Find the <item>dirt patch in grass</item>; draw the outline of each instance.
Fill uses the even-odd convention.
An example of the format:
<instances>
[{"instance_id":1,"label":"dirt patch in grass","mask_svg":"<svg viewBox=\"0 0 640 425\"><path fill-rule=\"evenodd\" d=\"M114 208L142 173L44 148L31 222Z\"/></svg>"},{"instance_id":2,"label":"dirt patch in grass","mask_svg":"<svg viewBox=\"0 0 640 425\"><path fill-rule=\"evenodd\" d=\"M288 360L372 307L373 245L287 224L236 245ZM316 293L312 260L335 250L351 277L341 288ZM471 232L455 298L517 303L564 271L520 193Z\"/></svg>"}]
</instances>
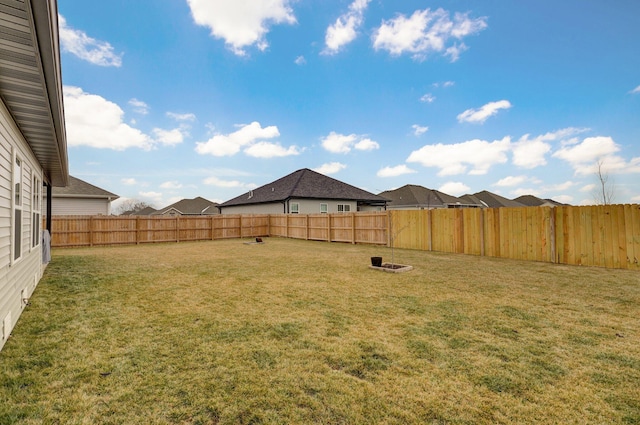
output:
<instances>
[{"instance_id":1,"label":"dirt patch in grass","mask_svg":"<svg viewBox=\"0 0 640 425\"><path fill-rule=\"evenodd\" d=\"M249 246L238 240L54 251L50 266L0 356L0 423L36 424L43 423L255 424L264 423L454 423L458 424L577 423L640 423L640 410L636 389L640 387L640 275L636 272L575 267L413 251L395 250L397 259L414 267L411 273L382 273L369 269L370 257L386 253L386 248L268 238L262 246Z\"/></svg>"}]
</instances>

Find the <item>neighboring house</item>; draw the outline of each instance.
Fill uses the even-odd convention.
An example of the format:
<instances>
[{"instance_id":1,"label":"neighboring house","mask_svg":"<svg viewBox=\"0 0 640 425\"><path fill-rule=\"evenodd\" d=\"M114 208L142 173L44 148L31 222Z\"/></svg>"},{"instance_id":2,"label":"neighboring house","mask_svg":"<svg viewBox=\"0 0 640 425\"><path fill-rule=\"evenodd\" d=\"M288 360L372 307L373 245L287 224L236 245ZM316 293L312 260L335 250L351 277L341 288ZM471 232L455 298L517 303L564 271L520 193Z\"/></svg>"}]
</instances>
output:
<instances>
[{"instance_id":1,"label":"neighboring house","mask_svg":"<svg viewBox=\"0 0 640 425\"><path fill-rule=\"evenodd\" d=\"M149 215L180 216L209 215L219 214L218 207L217 209L218 203L210 201L201 197L197 197L192 199L183 199L162 209L154 211Z\"/></svg>"},{"instance_id":2,"label":"neighboring house","mask_svg":"<svg viewBox=\"0 0 640 425\"><path fill-rule=\"evenodd\" d=\"M490 192L485 190L471 195L467 194L460 197L460 199L464 202L483 205L486 208L515 207L521 207L526 206L519 202L512 200L506 198L496 194Z\"/></svg>"},{"instance_id":3,"label":"neighboring house","mask_svg":"<svg viewBox=\"0 0 640 425\"><path fill-rule=\"evenodd\" d=\"M223 203L218 206L222 214L278 214L285 213L296 214L331 213L365 211L380 211L386 208L387 199L305 168L294 172L275 181L260 187Z\"/></svg>"},{"instance_id":4,"label":"neighboring house","mask_svg":"<svg viewBox=\"0 0 640 425\"><path fill-rule=\"evenodd\" d=\"M132 211L132 210L121 213L120 215L124 216L126 215L143 216L147 216L151 215L156 212L158 211L152 207L148 206L138 211Z\"/></svg>"},{"instance_id":5,"label":"neighboring house","mask_svg":"<svg viewBox=\"0 0 640 425\"><path fill-rule=\"evenodd\" d=\"M394 190L387 190L378 195L390 200L387 204L387 209L416 209L420 210L425 209L448 208L476 208L483 207L483 205L464 200L433 189L426 188L422 186L409 184Z\"/></svg>"},{"instance_id":6,"label":"neighboring house","mask_svg":"<svg viewBox=\"0 0 640 425\"><path fill-rule=\"evenodd\" d=\"M548 206L550 207L563 206L564 204L555 201L551 199L543 199L536 197L532 195L524 195L514 199L514 201L518 202L526 206Z\"/></svg>"},{"instance_id":7,"label":"neighboring house","mask_svg":"<svg viewBox=\"0 0 640 425\"><path fill-rule=\"evenodd\" d=\"M41 277L49 254L46 237L42 235L43 214L46 214L46 228L51 229L51 186L62 187L68 183L68 163L60 66L57 4L55 0L2 0L0 4L0 133L0 189L0 349L3 347Z\"/></svg>"},{"instance_id":8,"label":"neighboring house","mask_svg":"<svg viewBox=\"0 0 640 425\"><path fill-rule=\"evenodd\" d=\"M53 194L52 213L54 216L65 215L111 215L111 202L119 198L119 196L77 178L69 175L69 184L65 187L59 187L53 188Z\"/></svg>"}]
</instances>

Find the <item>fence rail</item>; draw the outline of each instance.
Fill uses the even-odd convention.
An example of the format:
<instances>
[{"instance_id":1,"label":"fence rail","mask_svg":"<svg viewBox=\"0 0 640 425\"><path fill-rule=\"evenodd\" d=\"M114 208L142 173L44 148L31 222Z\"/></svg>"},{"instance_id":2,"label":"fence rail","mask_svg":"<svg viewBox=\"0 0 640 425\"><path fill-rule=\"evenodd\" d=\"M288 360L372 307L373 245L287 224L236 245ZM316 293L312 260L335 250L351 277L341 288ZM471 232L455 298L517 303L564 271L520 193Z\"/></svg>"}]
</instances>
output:
<instances>
[{"instance_id":1,"label":"fence rail","mask_svg":"<svg viewBox=\"0 0 640 425\"><path fill-rule=\"evenodd\" d=\"M495 209L460 209L406 210L329 214L225 215L186 217L55 216L52 220L52 247L106 246L111 245L190 241L271 236L331 242L386 245L394 247L567 264L640 270L640 205L612 205L606 206L501 208Z\"/></svg>"}]
</instances>

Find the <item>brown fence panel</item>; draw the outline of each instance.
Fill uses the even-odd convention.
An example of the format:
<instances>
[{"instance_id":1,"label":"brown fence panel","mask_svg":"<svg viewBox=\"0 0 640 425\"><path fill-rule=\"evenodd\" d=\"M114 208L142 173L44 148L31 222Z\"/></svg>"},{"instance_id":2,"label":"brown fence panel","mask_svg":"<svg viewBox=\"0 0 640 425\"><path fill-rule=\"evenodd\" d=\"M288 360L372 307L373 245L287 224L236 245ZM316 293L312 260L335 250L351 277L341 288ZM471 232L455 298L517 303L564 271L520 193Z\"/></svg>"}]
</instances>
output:
<instances>
[{"instance_id":1,"label":"brown fence panel","mask_svg":"<svg viewBox=\"0 0 640 425\"><path fill-rule=\"evenodd\" d=\"M387 238L387 226L388 216L385 212L381 213L377 212L372 212L370 213L365 212L354 214L353 219L354 219L355 243L376 244L386 245L388 241Z\"/></svg>"},{"instance_id":2,"label":"brown fence panel","mask_svg":"<svg viewBox=\"0 0 640 425\"><path fill-rule=\"evenodd\" d=\"M168 217L58 216L52 218L52 247L74 247L224 239L261 236L273 236L347 243L388 244L398 248L427 250L579 265L640 270L640 205L611 205L607 206L525 207L521 208L406 210L329 214L225 215L189 217Z\"/></svg>"},{"instance_id":3,"label":"brown fence panel","mask_svg":"<svg viewBox=\"0 0 640 425\"><path fill-rule=\"evenodd\" d=\"M308 220L307 224L308 232L307 238L310 240L330 241L330 218L329 214L311 214L307 216Z\"/></svg>"},{"instance_id":4,"label":"brown fence panel","mask_svg":"<svg viewBox=\"0 0 640 425\"><path fill-rule=\"evenodd\" d=\"M331 241L338 242L354 243L354 218L353 214L343 213L338 214L330 214L330 225Z\"/></svg>"}]
</instances>

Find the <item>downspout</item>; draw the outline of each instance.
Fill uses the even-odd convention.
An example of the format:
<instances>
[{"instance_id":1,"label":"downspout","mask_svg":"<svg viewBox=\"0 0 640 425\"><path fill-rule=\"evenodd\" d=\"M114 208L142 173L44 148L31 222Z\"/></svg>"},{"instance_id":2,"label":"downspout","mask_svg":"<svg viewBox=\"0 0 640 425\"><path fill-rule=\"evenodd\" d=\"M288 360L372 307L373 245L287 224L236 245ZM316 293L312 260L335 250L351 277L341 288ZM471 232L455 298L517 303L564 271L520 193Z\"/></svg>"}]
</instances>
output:
<instances>
[{"instance_id":1,"label":"downspout","mask_svg":"<svg viewBox=\"0 0 640 425\"><path fill-rule=\"evenodd\" d=\"M46 230L49 230L49 233L51 233L52 219L52 187L50 183L46 183L47 192L46 203L46 213L47 211L46 220Z\"/></svg>"}]
</instances>

